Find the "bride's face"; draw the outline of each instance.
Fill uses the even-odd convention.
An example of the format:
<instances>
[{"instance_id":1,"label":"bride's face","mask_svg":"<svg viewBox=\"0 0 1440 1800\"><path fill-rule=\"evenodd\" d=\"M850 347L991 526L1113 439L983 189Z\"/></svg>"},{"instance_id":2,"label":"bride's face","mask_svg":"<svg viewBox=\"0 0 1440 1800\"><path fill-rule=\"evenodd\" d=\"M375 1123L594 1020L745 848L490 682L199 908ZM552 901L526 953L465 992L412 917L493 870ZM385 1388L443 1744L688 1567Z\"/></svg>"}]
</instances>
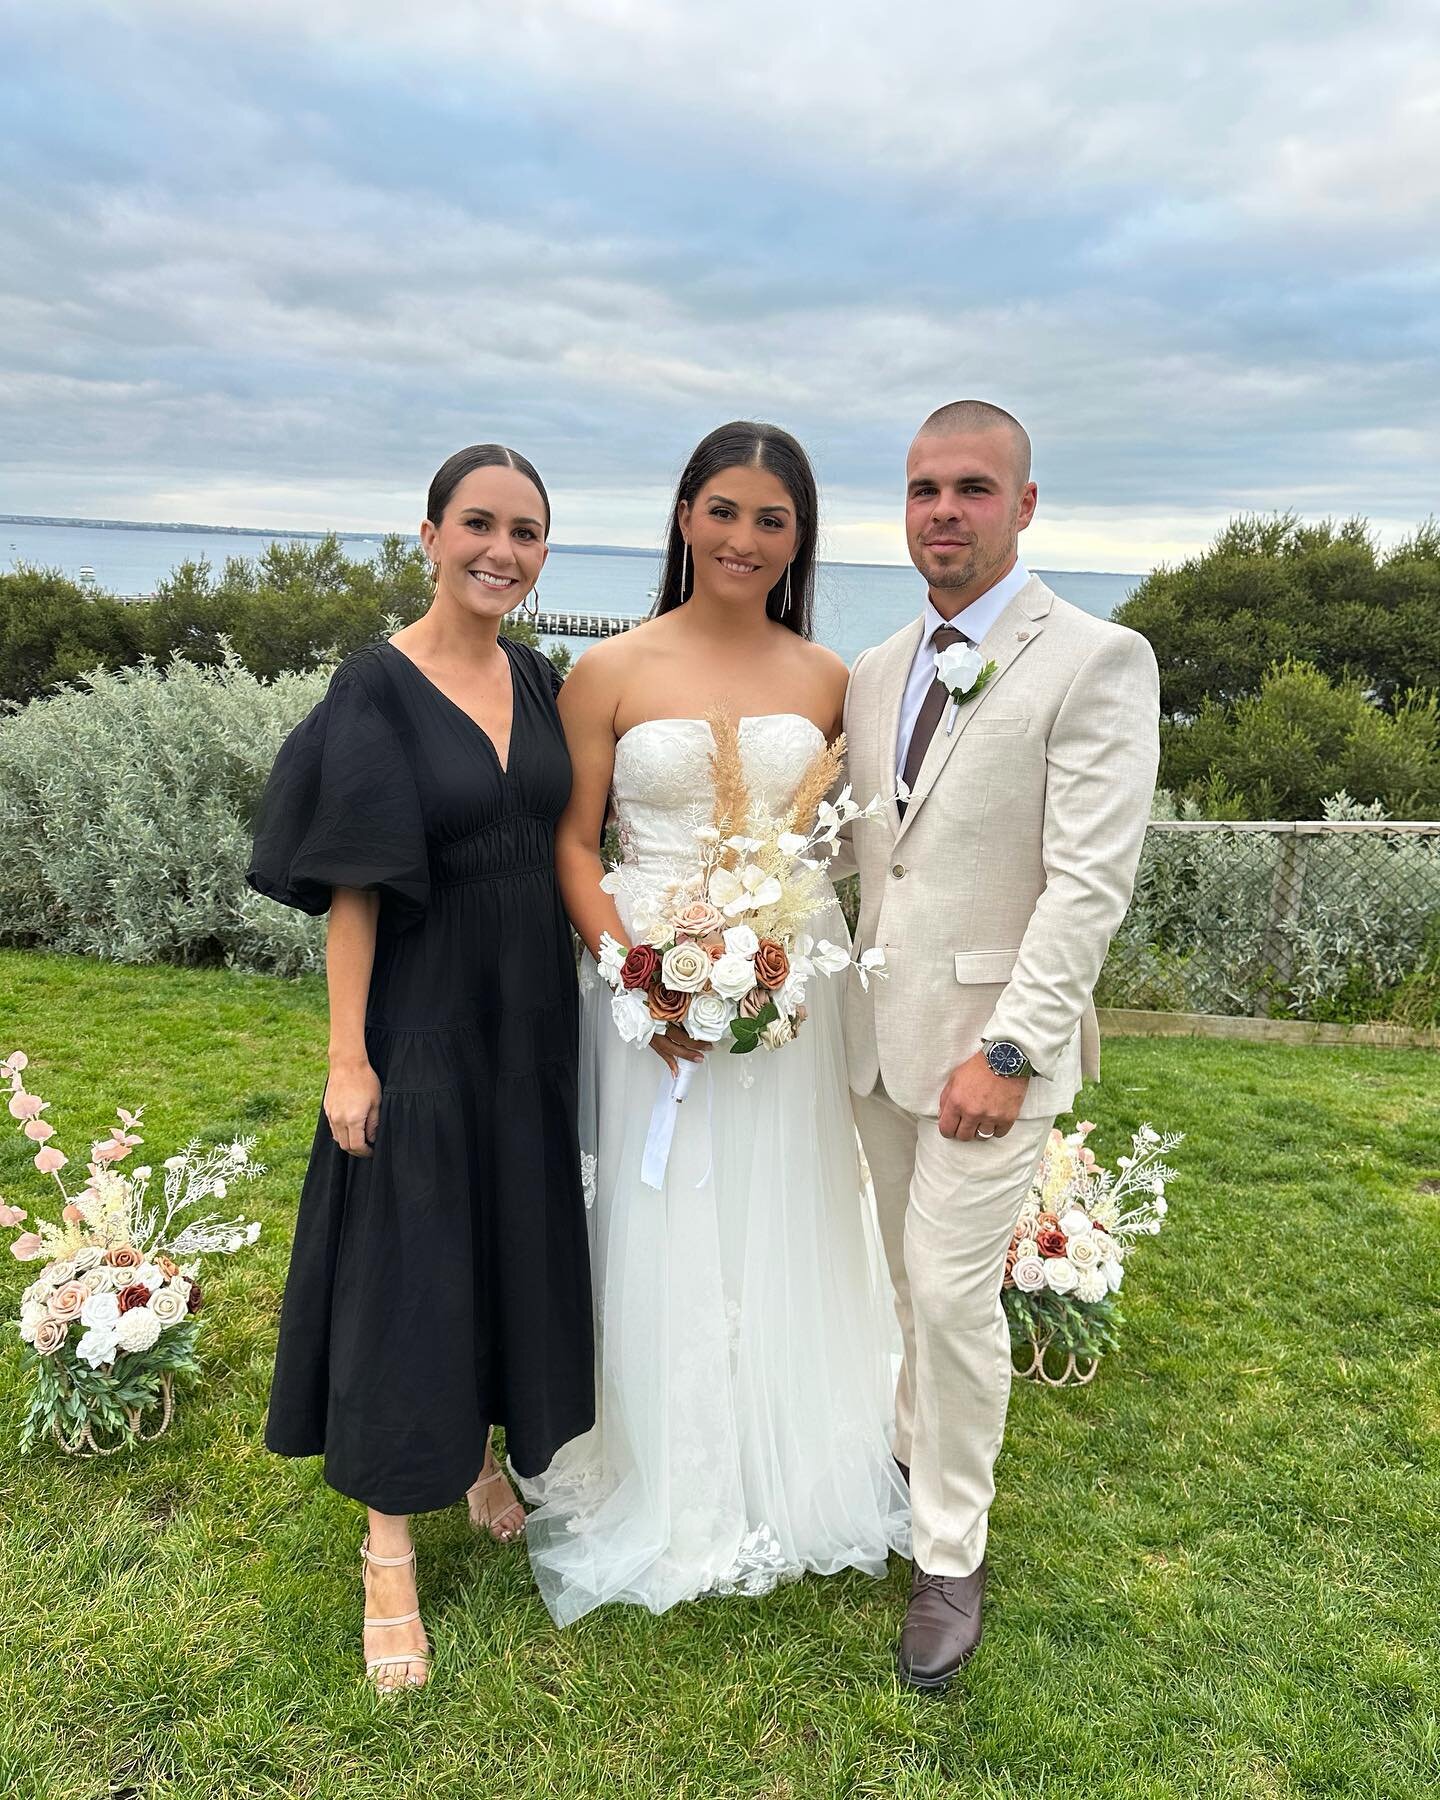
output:
<instances>
[{"instance_id":1,"label":"bride's face","mask_svg":"<svg viewBox=\"0 0 1440 1800\"><path fill-rule=\"evenodd\" d=\"M438 566L437 598L481 617L498 617L511 611L533 590L547 556L543 502L532 482L518 470L500 466L475 469L456 486L438 526L426 520L421 525L421 540L427 557Z\"/></svg>"},{"instance_id":2,"label":"bride's face","mask_svg":"<svg viewBox=\"0 0 1440 1800\"><path fill-rule=\"evenodd\" d=\"M768 593L782 578L798 544L798 526L795 505L785 485L765 469L745 466L721 471L703 486L691 505L681 501L678 512L679 525L690 546L696 591L728 604L752 603L763 609Z\"/></svg>"}]
</instances>

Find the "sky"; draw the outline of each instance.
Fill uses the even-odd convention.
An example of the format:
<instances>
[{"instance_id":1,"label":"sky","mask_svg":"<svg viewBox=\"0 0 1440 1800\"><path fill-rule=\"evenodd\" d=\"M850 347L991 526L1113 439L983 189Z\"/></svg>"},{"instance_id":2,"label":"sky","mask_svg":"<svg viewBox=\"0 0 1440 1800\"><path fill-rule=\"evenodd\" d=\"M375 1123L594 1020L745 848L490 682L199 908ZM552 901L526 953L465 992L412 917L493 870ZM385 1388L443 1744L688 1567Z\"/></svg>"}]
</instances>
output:
<instances>
[{"instance_id":1,"label":"sky","mask_svg":"<svg viewBox=\"0 0 1440 1800\"><path fill-rule=\"evenodd\" d=\"M655 545L679 468L701 434L734 416L773 419L806 443L823 487L825 553L846 560L900 562L904 449L934 405L975 396L1008 407L1031 431L1041 502L1024 551L1037 567L1140 570L1199 551L1234 513L1292 509L1307 517L1366 515L1388 543L1440 508L1440 9L1434 2L1030 0L1023 6L667 0L477 0L158 0L145 4L10 0L0 20L0 511L343 530L414 529L430 474L458 446L500 439L532 458L552 491L555 541Z\"/></svg>"}]
</instances>

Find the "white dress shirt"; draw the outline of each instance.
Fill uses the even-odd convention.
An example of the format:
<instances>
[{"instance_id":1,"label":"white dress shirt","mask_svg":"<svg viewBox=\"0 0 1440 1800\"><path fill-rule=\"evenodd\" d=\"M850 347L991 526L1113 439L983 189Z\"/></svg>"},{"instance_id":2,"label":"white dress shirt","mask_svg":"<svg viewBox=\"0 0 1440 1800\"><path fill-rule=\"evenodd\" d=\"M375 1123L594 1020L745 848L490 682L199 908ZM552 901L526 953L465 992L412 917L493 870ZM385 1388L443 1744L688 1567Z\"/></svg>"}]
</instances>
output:
<instances>
[{"instance_id":1,"label":"white dress shirt","mask_svg":"<svg viewBox=\"0 0 1440 1800\"><path fill-rule=\"evenodd\" d=\"M1018 560L1012 570L949 621L940 615L927 591L921 638L913 660L902 699L896 743L896 776L902 778L916 721L926 695L935 680L937 653L931 641L934 631L949 624L978 645L1005 608L1030 578L1029 571Z\"/></svg>"}]
</instances>

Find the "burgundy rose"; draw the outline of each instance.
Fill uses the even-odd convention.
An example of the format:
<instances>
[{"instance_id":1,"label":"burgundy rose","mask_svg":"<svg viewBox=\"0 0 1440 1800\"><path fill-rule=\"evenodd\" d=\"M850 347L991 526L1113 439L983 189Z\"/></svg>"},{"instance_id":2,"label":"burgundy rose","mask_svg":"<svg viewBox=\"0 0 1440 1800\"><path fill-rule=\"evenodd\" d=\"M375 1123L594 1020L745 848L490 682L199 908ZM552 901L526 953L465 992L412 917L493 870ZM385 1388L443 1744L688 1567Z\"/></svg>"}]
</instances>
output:
<instances>
[{"instance_id":1,"label":"burgundy rose","mask_svg":"<svg viewBox=\"0 0 1440 1800\"><path fill-rule=\"evenodd\" d=\"M189 1286L187 1309L190 1314L198 1313L202 1305L202 1294L199 1282L192 1280Z\"/></svg>"},{"instance_id":2,"label":"burgundy rose","mask_svg":"<svg viewBox=\"0 0 1440 1800\"><path fill-rule=\"evenodd\" d=\"M660 957L655 948L647 944L639 944L631 948L621 968L621 983L625 990L642 990L650 986L657 974L660 966Z\"/></svg>"},{"instance_id":3,"label":"burgundy rose","mask_svg":"<svg viewBox=\"0 0 1440 1800\"><path fill-rule=\"evenodd\" d=\"M1035 1240L1041 1257L1060 1258L1066 1256L1067 1240L1064 1232L1054 1228L1039 1231Z\"/></svg>"},{"instance_id":4,"label":"burgundy rose","mask_svg":"<svg viewBox=\"0 0 1440 1800\"><path fill-rule=\"evenodd\" d=\"M143 1283L134 1283L121 1290L118 1295L118 1307L121 1314L133 1309L146 1305L151 1297L151 1289Z\"/></svg>"}]
</instances>

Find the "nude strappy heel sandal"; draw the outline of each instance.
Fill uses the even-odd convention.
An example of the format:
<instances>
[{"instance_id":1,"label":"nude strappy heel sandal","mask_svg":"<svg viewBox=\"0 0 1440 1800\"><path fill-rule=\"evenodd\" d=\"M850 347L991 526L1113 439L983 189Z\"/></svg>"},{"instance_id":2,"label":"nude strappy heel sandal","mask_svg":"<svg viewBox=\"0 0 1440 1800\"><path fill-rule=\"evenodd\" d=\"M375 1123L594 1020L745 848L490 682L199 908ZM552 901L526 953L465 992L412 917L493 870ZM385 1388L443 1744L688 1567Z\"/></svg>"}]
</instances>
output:
<instances>
[{"instance_id":1,"label":"nude strappy heel sandal","mask_svg":"<svg viewBox=\"0 0 1440 1800\"><path fill-rule=\"evenodd\" d=\"M411 1676L395 1686L383 1686L375 1680L376 1672L383 1668L421 1662L428 1669L432 1659L428 1644L424 1649L366 1659L366 1674L379 1694L389 1697L407 1687L418 1687L426 1684ZM363 1572L366 1565L393 1567L415 1564L415 1552L413 1548L403 1557L382 1557L368 1550L368 1533L360 1548L362 1563L362 1594L365 1589ZM417 1608L408 1613L391 1618L364 1618L363 1623L366 1628L387 1628L409 1624L420 1619L420 1612Z\"/></svg>"},{"instance_id":2,"label":"nude strappy heel sandal","mask_svg":"<svg viewBox=\"0 0 1440 1800\"><path fill-rule=\"evenodd\" d=\"M524 1518L522 1504L513 1495L509 1504L503 1507L498 1517L492 1515L487 1504L482 1501L482 1491L496 1482L505 1480L504 1471L498 1466L488 1474L483 1475L467 1490L465 1496L471 1525L476 1531L487 1530L496 1543L507 1544L524 1535ZM514 1511L521 1512L521 1523L508 1528L498 1522Z\"/></svg>"}]
</instances>

